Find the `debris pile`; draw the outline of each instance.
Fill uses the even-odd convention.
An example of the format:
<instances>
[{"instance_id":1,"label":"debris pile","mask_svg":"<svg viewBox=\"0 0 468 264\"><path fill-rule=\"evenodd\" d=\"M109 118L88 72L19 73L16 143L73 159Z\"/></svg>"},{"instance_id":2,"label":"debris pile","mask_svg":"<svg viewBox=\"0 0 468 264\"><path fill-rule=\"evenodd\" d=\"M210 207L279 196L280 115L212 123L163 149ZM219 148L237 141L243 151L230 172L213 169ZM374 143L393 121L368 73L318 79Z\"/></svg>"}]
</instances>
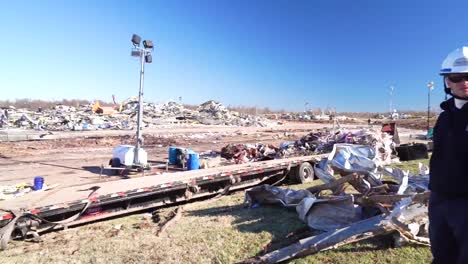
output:
<instances>
[{"instance_id":1,"label":"debris pile","mask_svg":"<svg viewBox=\"0 0 468 264\"><path fill-rule=\"evenodd\" d=\"M229 144L221 149L221 157L239 164L242 163L259 161L298 156L321 154L332 152L336 144L350 144L370 146L373 154L372 160L380 165L392 163L392 151L395 146L391 136L389 134L369 129L354 131L342 131L334 132L327 130L309 133L300 139L295 141L281 143L278 148L270 144L268 145L260 143L254 144Z\"/></svg>"},{"instance_id":2,"label":"debris pile","mask_svg":"<svg viewBox=\"0 0 468 264\"><path fill-rule=\"evenodd\" d=\"M254 145L252 144L229 144L221 149L221 157L230 160L234 160L237 164L258 161L266 160L270 160L278 158L279 149L272 145L267 145L259 143Z\"/></svg>"},{"instance_id":3,"label":"debris pile","mask_svg":"<svg viewBox=\"0 0 468 264\"><path fill-rule=\"evenodd\" d=\"M367 145L372 146L374 149L376 154L381 161L388 164L391 162L391 156L392 150L395 146L395 145L390 134L370 129L364 129L356 131L348 131L340 130L335 133L327 131L312 132L295 142L294 146L295 148L311 154L330 153L335 144L343 143Z\"/></svg>"},{"instance_id":4,"label":"debris pile","mask_svg":"<svg viewBox=\"0 0 468 264\"><path fill-rule=\"evenodd\" d=\"M32 191L33 191L33 187L29 185L26 183L20 183L20 184L4 186L0 186L0 200L8 200L17 197L22 196Z\"/></svg>"},{"instance_id":5,"label":"debris pile","mask_svg":"<svg viewBox=\"0 0 468 264\"><path fill-rule=\"evenodd\" d=\"M42 191L49 190L58 186L58 184L54 184L50 186L49 186L44 183L42 188L40 189L42 190L35 190L33 185L24 182L13 185L8 185L0 186L0 201L3 200L8 200L23 196L29 193L40 191Z\"/></svg>"},{"instance_id":6,"label":"debris pile","mask_svg":"<svg viewBox=\"0 0 468 264\"><path fill-rule=\"evenodd\" d=\"M292 112L277 114L271 114L267 115L270 119L274 119L276 120L280 119L284 120L303 121L321 121L326 122L345 121L349 123L359 123L359 120L355 118L342 115L337 115L337 113L333 111L308 111L304 112Z\"/></svg>"},{"instance_id":7,"label":"debris pile","mask_svg":"<svg viewBox=\"0 0 468 264\"><path fill-rule=\"evenodd\" d=\"M369 146L342 144L336 144L330 156L315 167L315 173L325 184L299 190L283 189L268 185L257 186L245 192L246 204L253 209L264 204L276 204L291 208L295 208L300 219L312 229L323 233L314 236L305 238L289 246L272 251L262 256L247 260L248 263L274 263L286 261L295 257L303 256L375 236L386 234L394 234L396 245L411 243L422 245L429 245L428 232L428 217L427 204L429 196L428 186L429 174L427 166L420 165L420 174L412 175L399 169L387 168L372 162L373 149ZM333 176L335 171L342 175L338 179ZM352 186L354 190L348 192L348 186Z\"/></svg>"},{"instance_id":8,"label":"debris pile","mask_svg":"<svg viewBox=\"0 0 468 264\"><path fill-rule=\"evenodd\" d=\"M253 116L245 114L240 113L235 111L231 111L221 104L221 103L211 100L202 104L197 108L198 112L196 118L200 123L210 125L224 125L247 126L258 126L263 127L270 126L271 122L264 118L257 116Z\"/></svg>"},{"instance_id":9,"label":"debris pile","mask_svg":"<svg viewBox=\"0 0 468 264\"><path fill-rule=\"evenodd\" d=\"M39 109L35 111L10 107L6 109L1 109L0 118L0 128L17 127L25 129L29 129L55 131L73 131L107 129L133 129L136 125L138 109L138 97L131 97L118 105L110 106L103 106L98 101L93 104L81 105L74 107L62 105L58 105L50 109ZM231 111L218 102L211 100L200 105L197 110L193 110L186 108L181 104L176 102L169 102L162 104L157 104L146 102L143 103L143 121L146 127L150 127L185 120L193 123L211 125L259 126L271 126L276 123L262 117L249 115Z\"/></svg>"},{"instance_id":10,"label":"debris pile","mask_svg":"<svg viewBox=\"0 0 468 264\"><path fill-rule=\"evenodd\" d=\"M145 123L154 123L157 121L152 119L161 119L175 117L190 117L193 111L185 108L181 103L170 101L162 104L157 104L145 102L143 104L143 115ZM133 97L128 99L121 104L121 113L134 117L137 115L138 107L138 97Z\"/></svg>"},{"instance_id":11,"label":"debris pile","mask_svg":"<svg viewBox=\"0 0 468 264\"><path fill-rule=\"evenodd\" d=\"M92 111L94 105L81 105L77 107L73 107L62 105L58 105L51 109L39 109L36 111L32 111L24 109L15 109L12 107L8 108L9 115L3 127L17 127L25 129L29 129L55 131L77 131L86 130L109 129L133 129L133 123L130 117L124 114L118 113L110 115L108 114L99 114Z\"/></svg>"}]
</instances>

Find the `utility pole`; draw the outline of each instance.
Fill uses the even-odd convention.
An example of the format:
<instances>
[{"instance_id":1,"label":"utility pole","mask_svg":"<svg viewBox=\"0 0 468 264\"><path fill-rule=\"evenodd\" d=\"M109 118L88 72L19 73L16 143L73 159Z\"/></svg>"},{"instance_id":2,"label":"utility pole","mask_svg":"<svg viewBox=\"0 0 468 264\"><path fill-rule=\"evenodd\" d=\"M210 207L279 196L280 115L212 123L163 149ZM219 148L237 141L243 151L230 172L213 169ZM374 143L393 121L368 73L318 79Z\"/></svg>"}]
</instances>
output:
<instances>
[{"instance_id":1,"label":"utility pole","mask_svg":"<svg viewBox=\"0 0 468 264\"><path fill-rule=\"evenodd\" d=\"M394 87L392 84L389 88L390 99L389 102L389 108L390 118L392 117L393 111L393 97Z\"/></svg>"},{"instance_id":2,"label":"utility pole","mask_svg":"<svg viewBox=\"0 0 468 264\"><path fill-rule=\"evenodd\" d=\"M431 81L427 83L428 91L428 101L427 118L427 130L429 133L430 125L430 94L433 89L434 85L434 83L435 82Z\"/></svg>"}]
</instances>

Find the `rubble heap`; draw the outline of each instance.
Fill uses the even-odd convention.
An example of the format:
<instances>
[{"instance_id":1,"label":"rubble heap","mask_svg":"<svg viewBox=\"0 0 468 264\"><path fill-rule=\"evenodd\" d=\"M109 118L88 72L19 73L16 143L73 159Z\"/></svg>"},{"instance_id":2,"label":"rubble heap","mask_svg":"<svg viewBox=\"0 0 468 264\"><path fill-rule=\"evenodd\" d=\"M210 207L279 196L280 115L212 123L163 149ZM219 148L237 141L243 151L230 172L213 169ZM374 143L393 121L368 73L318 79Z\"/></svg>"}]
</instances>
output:
<instances>
[{"instance_id":1,"label":"rubble heap","mask_svg":"<svg viewBox=\"0 0 468 264\"><path fill-rule=\"evenodd\" d=\"M335 145L343 143L348 144L371 146L375 157L374 161L380 164L388 164L392 161L391 156L394 145L392 138L389 134L370 129L364 129L356 131L348 131L342 130L335 132L327 130L323 130L315 132L311 132L298 140L291 142L282 142L278 148L272 145L266 145L261 143L253 144L229 144L221 149L221 157L239 163L251 162L296 156L312 155L332 152Z\"/></svg>"},{"instance_id":2,"label":"rubble heap","mask_svg":"<svg viewBox=\"0 0 468 264\"><path fill-rule=\"evenodd\" d=\"M32 111L24 109L16 109L11 106L8 110L7 108L8 116L1 127L17 127L25 129L29 129L55 131L68 131L73 130L77 131L82 130L109 129L132 129L133 127L132 121L130 117L123 114L107 115L97 114L92 112L92 105L81 105L77 107L73 107L61 105L58 105L53 108L44 110L39 108L37 111Z\"/></svg>"},{"instance_id":3,"label":"rubble heap","mask_svg":"<svg viewBox=\"0 0 468 264\"><path fill-rule=\"evenodd\" d=\"M231 111L221 104L221 103L211 100L201 104L198 108L198 114L197 119L200 123L210 125L224 125L247 126L259 126L264 127L270 124L267 120L261 117L244 114L235 111Z\"/></svg>"},{"instance_id":4,"label":"rubble heap","mask_svg":"<svg viewBox=\"0 0 468 264\"><path fill-rule=\"evenodd\" d=\"M296 151L301 151L307 154L318 154L331 152L335 144L343 143L363 145L369 145L373 147L376 154L382 162L387 164L391 162L391 156L392 150L395 146L390 134L371 129L361 129L363 130L353 131L339 130L336 132L325 130L324 131L312 132L298 140L294 142L294 147ZM291 148L291 145L287 146Z\"/></svg>"},{"instance_id":5,"label":"rubble heap","mask_svg":"<svg viewBox=\"0 0 468 264\"><path fill-rule=\"evenodd\" d=\"M244 163L258 161L266 160L270 160L278 158L279 148L272 145L267 145L260 143L254 144L256 145L250 144L229 144L221 149L221 157L229 160L233 160L237 163Z\"/></svg>"},{"instance_id":6,"label":"rubble heap","mask_svg":"<svg viewBox=\"0 0 468 264\"><path fill-rule=\"evenodd\" d=\"M11 107L4 109L0 112L0 128L17 127L25 129L29 129L55 131L71 131L106 129L133 129L137 123L138 103L138 97L131 97L120 104L112 107L97 107L96 104L81 105L77 107L58 105L51 109L40 109L33 111ZM197 110L186 109L182 104L172 101L162 104L157 104L146 102L143 103L143 121L146 127L150 127L174 122L178 120L187 120L187 122L210 125L260 126L271 126L275 123L261 117L242 114L228 109L220 103L212 100L200 105Z\"/></svg>"}]
</instances>

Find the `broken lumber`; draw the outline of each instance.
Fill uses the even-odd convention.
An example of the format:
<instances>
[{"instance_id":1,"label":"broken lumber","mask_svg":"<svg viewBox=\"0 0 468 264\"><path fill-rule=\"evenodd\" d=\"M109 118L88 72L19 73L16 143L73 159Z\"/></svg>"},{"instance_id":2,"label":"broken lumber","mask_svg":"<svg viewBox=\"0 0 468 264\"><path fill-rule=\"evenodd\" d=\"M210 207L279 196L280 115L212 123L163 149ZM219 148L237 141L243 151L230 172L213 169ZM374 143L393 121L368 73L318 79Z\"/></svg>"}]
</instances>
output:
<instances>
[{"instance_id":1,"label":"broken lumber","mask_svg":"<svg viewBox=\"0 0 468 264\"><path fill-rule=\"evenodd\" d=\"M274 251L264 255L256 259L255 263L276 263L288 260L294 258L313 254L332 247L336 245L341 245L354 242L374 236L384 234L391 232L382 227L380 224L384 218L383 214L368 219L354 223L344 228L333 231L325 232L321 234L300 240L292 245Z\"/></svg>"},{"instance_id":2,"label":"broken lumber","mask_svg":"<svg viewBox=\"0 0 468 264\"><path fill-rule=\"evenodd\" d=\"M378 195L368 196L356 197L355 202L355 203L360 204L366 205L385 204L390 204L401 201L401 200L406 198L410 198L415 202L421 203L423 204L427 203L428 200L430 195L430 192L423 192L425 193L411 194L404 194L398 195L400 194L386 195Z\"/></svg>"},{"instance_id":3,"label":"broken lumber","mask_svg":"<svg viewBox=\"0 0 468 264\"><path fill-rule=\"evenodd\" d=\"M183 205L182 207L178 207L175 211L175 212L172 218L168 220L163 224L161 226L159 230L157 231L156 236L158 236L158 237L172 224L176 222L182 217L182 213L184 209Z\"/></svg>"}]
</instances>

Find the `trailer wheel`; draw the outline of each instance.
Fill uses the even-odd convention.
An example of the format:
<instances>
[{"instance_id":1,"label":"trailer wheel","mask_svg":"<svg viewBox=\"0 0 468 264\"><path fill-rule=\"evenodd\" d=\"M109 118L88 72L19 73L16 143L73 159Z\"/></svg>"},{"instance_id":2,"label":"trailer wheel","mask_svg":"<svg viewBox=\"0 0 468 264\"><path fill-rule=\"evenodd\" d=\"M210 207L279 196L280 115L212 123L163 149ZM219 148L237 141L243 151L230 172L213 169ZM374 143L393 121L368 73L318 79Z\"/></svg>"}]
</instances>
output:
<instances>
[{"instance_id":1,"label":"trailer wheel","mask_svg":"<svg viewBox=\"0 0 468 264\"><path fill-rule=\"evenodd\" d=\"M109 163L109 165L111 165L113 167L120 167L120 160L117 158L112 158Z\"/></svg>"},{"instance_id":2,"label":"trailer wheel","mask_svg":"<svg viewBox=\"0 0 468 264\"><path fill-rule=\"evenodd\" d=\"M296 168L294 172L295 179L300 183L311 182L314 178L314 171L312 165L308 162L304 162L297 167Z\"/></svg>"},{"instance_id":3,"label":"trailer wheel","mask_svg":"<svg viewBox=\"0 0 468 264\"><path fill-rule=\"evenodd\" d=\"M118 158L112 158L109 163L110 163L111 167L115 167L113 168L119 167L121 166L120 161ZM114 170L114 175L121 175L121 171L117 170Z\"/></svg>"}]
</instances>

